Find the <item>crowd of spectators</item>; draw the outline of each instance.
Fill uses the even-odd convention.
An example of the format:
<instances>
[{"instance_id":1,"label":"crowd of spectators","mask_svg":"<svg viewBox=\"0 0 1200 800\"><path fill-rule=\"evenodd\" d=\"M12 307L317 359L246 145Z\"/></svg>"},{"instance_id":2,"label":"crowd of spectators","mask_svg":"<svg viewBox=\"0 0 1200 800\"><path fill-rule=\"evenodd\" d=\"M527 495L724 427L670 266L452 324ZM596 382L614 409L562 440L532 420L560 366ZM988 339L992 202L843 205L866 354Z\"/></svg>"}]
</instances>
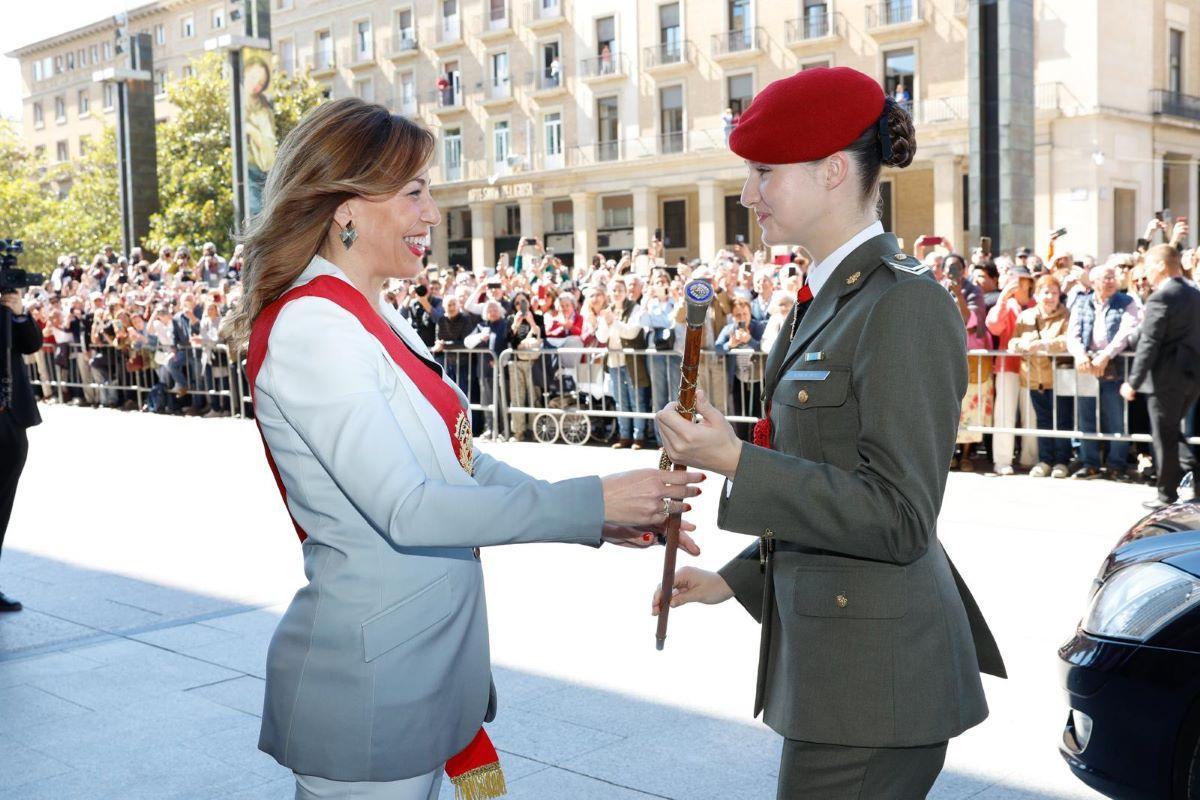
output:
<instances>
[{"instance_id":1,"label":"crowd of spectators","mask_svg":"<svg viewBox=\"0 0 1200 800\"><path fill-rule=\"evenodd\" d=\"M579 406L637 413L605 424L602 437L619 449L651 446L655 427L647 419L678 392L684 337L683 285L690 279L709 279L717 292L705 329L698 383L722 412L747 419L761 415L764 356L779 336L812 260L802 246L776 257L739 243L720 250L711 262L681 259L668 265L659 238L649 248L569 266L530 237L492 266L431 265L413 280L389 282L382 296L404 315L472 401L481 405L474 424L483 439L531 439L531 417L507 407L544 407L565 393ZM1034 476L1129 479L1147 471L1145 447L1069 437L985 435L973 427L1021 428L1125 434L1148 431L1144 401L1126 405L1118 394L1149 288L1144 254L1157 237L1175 244L1188 238L1186 221L1169 224L1155 219L1135 252L1113 254L1103 261L1065 251L1058 236L1044 258L1026 248L994 256L980 248L961 256L944 237L919 239L915 251L960 306L969 349L995 353L968 356L969 387L962 406L955 469L989 469L1002 476L1027 467ZM225 260L209 242L194 261L188 247L163 247L153 262L137 249L126 258L107 247L85 266L74 254L64 256L45 287L30 289L24 301L45 333L46 350L30 360L46 401L138 408L189 414L229 414L230 362L219 338L220 321L240 296L241 248ZM1200 250L1182 252L1186 276L1193 277ZM52 367L75 383L60 394L51 378ZM504 350L513 350L502 375L495 371ZM739 433L749 439L752 425L739 421Z\"/></svg>"}]
</instances>

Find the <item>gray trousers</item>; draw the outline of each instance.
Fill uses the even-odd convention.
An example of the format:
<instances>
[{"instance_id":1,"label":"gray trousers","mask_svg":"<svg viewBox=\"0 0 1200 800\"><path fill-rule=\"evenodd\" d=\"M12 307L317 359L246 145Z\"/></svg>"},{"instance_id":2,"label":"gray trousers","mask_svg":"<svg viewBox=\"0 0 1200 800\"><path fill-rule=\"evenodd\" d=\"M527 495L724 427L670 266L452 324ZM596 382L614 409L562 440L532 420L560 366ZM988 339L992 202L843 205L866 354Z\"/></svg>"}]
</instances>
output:
<instances>
[{"instance_id":1,"label":"gray trousers","mask_svg":"<svg viewBox=\"0 0 1200 800\"><path fill-rule=\"evenodd\" d=\"M832 745L785 739L781 761L777 800L923 800L936 780L944 763L948 743L908 748L875 748Z\"/></svg>"},{"instance_id":2,"label":"gray trousers","mask_svg":"<svg viewBox=\"0 0 1200 800\"><path fill-rule=\"evenodd\" d=\"M296 781L296 800L437 800L445 768L440 767L431 773L408 779L389 782L344 782L294 773Z\"/></svg>"}]
</instances>

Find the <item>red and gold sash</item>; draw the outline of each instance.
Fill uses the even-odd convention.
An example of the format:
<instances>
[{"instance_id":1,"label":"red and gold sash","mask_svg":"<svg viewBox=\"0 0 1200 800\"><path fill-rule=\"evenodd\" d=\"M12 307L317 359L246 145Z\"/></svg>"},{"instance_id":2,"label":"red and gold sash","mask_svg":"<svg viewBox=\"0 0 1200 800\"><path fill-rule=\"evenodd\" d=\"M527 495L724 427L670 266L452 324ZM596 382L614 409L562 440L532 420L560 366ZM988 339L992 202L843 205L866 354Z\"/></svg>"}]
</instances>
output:
<instances>
[{"instance_id":1,"label":"red and gold sash","mask_svg":"<svg viewBox=\"0 0 1200 800\"><path fill-rule=\"evenodd\" d=\"M384 347L390 356L438 413L445 424L450 444L459 463L469 475L474 471L471 426L456 392L409 348L370 305L360 291L337 277L322 275L286 292L262 311L253 324L249 345L247 372L253 400L257 375L266 356L270 333L279 314L287 303L300 298L314 296L332 301L353 315ZM481 727L472 742L462 751L447 761L446 772L455 787L456 800L486 800L506 795L505 782L497 754L485 730ZM264 436L263 442L267 460L286 507L287 497L280 475ZM308 537L293 517L292 521L301 542Z\"/></svg>"}]
</instances>

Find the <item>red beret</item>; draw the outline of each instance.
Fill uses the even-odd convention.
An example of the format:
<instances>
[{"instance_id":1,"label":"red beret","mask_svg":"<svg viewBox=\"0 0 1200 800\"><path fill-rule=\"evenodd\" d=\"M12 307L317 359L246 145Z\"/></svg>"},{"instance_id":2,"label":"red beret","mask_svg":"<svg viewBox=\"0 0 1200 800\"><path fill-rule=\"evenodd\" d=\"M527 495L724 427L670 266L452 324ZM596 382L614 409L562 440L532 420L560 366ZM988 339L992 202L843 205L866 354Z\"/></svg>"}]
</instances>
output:
<instances>
[{"instance_id":1,"label":"red beret","mask_svg":"<svg viewBox=\"0 0 1200 800\"><path fill-rule=\"evenodd\" d=\"M755 96L730 135L729 148L744 159L767 164L781 164L812 161L824 158L849 146L869 127L877 123L884 109L885 95L880 85L868 75L848 67L811 68L771 83Z\"/></svg>"}]
</instances>

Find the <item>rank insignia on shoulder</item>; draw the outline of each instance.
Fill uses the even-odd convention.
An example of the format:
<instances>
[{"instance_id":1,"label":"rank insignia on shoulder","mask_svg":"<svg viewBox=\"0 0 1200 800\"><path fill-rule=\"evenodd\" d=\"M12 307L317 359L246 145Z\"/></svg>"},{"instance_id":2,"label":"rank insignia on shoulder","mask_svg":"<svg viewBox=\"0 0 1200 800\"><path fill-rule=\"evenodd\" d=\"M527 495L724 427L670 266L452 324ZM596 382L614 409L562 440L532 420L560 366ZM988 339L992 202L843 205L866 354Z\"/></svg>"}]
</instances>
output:
<instances>
[{"instance_id":1,"label":"rank insignia on shoulder","mask_svg":"<svg viewBox=\"0 0 1200 800\"><path fill-rule=\"evenodd\" d=\"M893 268L914 275L922 275L928 272L930 268L917 259L902 253L898 253L890 258L885 258L884 261Z\"/></svg>"}]
</instances>

